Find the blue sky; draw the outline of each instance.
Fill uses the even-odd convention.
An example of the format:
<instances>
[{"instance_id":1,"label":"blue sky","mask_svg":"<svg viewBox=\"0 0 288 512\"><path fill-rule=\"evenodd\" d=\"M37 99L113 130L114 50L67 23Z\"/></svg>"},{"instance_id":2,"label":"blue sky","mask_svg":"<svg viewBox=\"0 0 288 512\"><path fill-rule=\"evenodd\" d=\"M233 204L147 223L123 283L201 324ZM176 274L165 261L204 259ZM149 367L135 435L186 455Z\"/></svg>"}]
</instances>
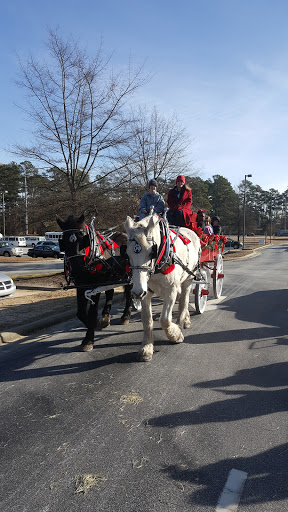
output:
<instances>
[{"instance_id":1,"label":"blue sky","mask_svg":"<svg viewBox=\"0 0 288 512\"><path fill-rule=\"evenodd\" d=\"M10 146L13 141L25 142L27 125L21 111L13 103L23 103L23 92L13 84L19 70L17 54L24 58L30 53L41 58L45 51L44 43L47 38L47 26L54 27L59 26L63 35L74 34L93 56L102 37L104 51L114 51L114 66L125 66L130 56L136 65L145 62L145 71L153 75L151 81L142 88L135 99L136 103L154 106L164 115L176 113L194 140L190 156L203 179L211 178L215 174L222 174L236 187L247 173L253 174L251 181L266 190L273 187L282 192L288 188L288 56L288 2L284 0L185 0L146 0L142 2L135 0L81 0L49 0L49 2L11 0L1 6L0 37L1 78L0 83L0 162L5 163L19 159L1 148Z\"/></svg>"}]
</instances>

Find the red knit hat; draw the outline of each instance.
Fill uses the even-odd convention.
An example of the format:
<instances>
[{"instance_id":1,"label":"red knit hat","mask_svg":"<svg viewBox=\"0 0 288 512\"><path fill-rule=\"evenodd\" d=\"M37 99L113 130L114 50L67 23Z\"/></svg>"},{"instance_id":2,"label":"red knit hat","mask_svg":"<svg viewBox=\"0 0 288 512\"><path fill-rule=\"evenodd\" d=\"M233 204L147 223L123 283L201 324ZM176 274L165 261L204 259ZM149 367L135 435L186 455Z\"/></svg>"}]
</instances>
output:
<instances>
[{"instance_id":1,"label":"red knit hat","mask_svg":"<svg viewBox=\"0 0 288 512\"><path fill-rule=\"evenodd\" d=\"M176 183L179 182L183 182L185 185L185 179L184 175L179 175L176 179Z\"/></svg>"}]
</instances>

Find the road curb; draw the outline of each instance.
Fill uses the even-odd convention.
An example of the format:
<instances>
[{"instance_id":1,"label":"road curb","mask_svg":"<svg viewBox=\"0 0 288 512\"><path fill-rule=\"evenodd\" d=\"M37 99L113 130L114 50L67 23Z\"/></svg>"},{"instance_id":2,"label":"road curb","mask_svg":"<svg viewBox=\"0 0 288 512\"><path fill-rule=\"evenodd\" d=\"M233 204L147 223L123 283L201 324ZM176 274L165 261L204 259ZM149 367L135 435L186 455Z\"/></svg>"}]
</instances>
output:
<instances>
[{"instance_id":1,"label":"road curb","mask_svg":"<svg viewBox=\"0 0 288 512\"><path fill-rule=\"evenodd\" d=\"M19 326L14 330L10 330L5 332L0 332L0 347L5 345L22 339L37 331L66 321L73 318L76 318L76 309L65 312L51 315L27 324L24 326ZM115 294L113 301L113 304L121 302L122 298L122 293L120 292ZM99 303L99 307L104 306L105 299L101 295Z\"/></svg>"},{"instance_id":2,"label":"road curb","mask_svg":"<svg viewBox=\"0 0 288 512\"><path fill-rule=\"evenodd\" d=\"M259 255L259 251L266 248L274 244L267 244L253 249L250 249L253 251L252 254L247 255L243 255L239 257L235 258L228 258L227 257L226 262L233 261L237 261L245 259L253 258L258 256ZM223 253L224 260L225 262L225 253Z\"/></svg>"},{"instance_id":3,"label":"road curb","mask_svg":"<svg viewBox=\"0 0 288 512\"><path fill-rule=\"evenodd\" d=\"M62 313L54 314L39 320L29 323L24 326L18 327L13 331L0 332L0 345L13 342L18 340L29 335L34 332L53 325L63 322L77 316L76 315L76 308L75 310L67 311Z\"/></svg>"},{"instance_id":4,"label":"road curb","mask_svg":"<svg viewBox=\"0 0 288 512\"><path fill-rule=\"evenodd\" d=\"M28 280L34 278L52 277L57 275L61 274L65 275L63 271L59 271L57 272L41 273L35 274L19 275L10 275L8 276L14 280L19 280L23 281Z\"/></svg>"}]
</instances>

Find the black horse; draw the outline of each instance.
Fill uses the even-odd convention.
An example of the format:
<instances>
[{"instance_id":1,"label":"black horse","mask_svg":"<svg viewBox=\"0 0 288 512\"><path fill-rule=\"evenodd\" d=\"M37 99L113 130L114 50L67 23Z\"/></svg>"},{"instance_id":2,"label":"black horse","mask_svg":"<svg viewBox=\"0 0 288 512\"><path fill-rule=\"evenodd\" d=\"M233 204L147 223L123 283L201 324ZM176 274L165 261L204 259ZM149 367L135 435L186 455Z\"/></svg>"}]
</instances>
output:
<instances>
[{"instance_id":1,"label":"black horse","mask_svg":"<svg viewBox=\"0 0 288 512\"><path fill-rule=\"evenodd\" d=\"M120 320L120 324L126 324L130 322L132 300L131 291L132 286L128 284L129 278L129 269L126 253L127 237L125 233L119 232L113 233L109 239L98 233L98 237L93 229L89 228L85 223L83 214L77 220L71 215L65 221L57 215L57 221L63 233L60 243L61 250L65 251L64 268L65 276L68 283L72 281L77 289L77 317L83 322L87 329L86 335L82 342L81 348L84 352L93 350L95 328L103 328L110 325L110 314L115 286L124 283L125 305L123 314ZM98 306L100 293L93 294L90 301L84 293L103 285L112 287L105 291L106 299L102 314L102 319L98 321ZM97 252L99 257L94 257ZM98 239L95 241L95 234ZM117 249L112 248L116 245Z\"/></svg>"}]
</instances>

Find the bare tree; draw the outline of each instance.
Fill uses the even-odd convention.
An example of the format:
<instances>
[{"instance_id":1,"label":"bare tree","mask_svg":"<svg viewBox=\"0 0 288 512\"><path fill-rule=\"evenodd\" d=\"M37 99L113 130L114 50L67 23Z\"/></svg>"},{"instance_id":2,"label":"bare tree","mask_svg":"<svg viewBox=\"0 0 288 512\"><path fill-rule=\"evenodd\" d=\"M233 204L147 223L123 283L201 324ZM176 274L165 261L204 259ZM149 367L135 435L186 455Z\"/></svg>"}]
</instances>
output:
<instances>
[{"instance_id":1,"label":"bare tree","mask_svg":"<svg viewBox=\"0 0 288 512\"><path fill-rule=\"evenodd\" d=\"M143 108L139 107L137 111L132 113L133 129L133 137L128 140L126 146L126 152L121 154L118 159L123 167L127 170L131 184L133 182L145 188L150 178L160 179L165 184L175 179L175 173L191 173L192 164L188 159L187 154L192 142L185 128L183 128L175 115L166 118L158 113L156 107L150 112Z\"/></svg>"},{"instance_id":2,"label":"bare tree","mask_svg":"<svg viewBox=\"0 0 288 512\"><path fill-rule=\"evenodd\" d=\"M65 41L57 31L49 30L49 37L47 45L50 55L48 60L38 61L31 56L24 63L20 61L21 69L20 79L16 83L26 90L27 96L27 106L23 109L33 122L33 143L28 146L16 146L14 152L24 158L42 163L45 168L57 169L65 175L69 186L73 208L77 203L77 192L87 184L87 175L95 181L116 172L118 168L104 165L114 154L119 145L126 143L130 133L129 122L123 112L126 101L147 79L143 78L141 68L133 73L130 68L115 74L110 71L110 59L104 60L101 44L94 59L90 58L86 50L82 50L71 36ZM97 169L101 169L101 176Z\"/></svg>"}]
</instances>

